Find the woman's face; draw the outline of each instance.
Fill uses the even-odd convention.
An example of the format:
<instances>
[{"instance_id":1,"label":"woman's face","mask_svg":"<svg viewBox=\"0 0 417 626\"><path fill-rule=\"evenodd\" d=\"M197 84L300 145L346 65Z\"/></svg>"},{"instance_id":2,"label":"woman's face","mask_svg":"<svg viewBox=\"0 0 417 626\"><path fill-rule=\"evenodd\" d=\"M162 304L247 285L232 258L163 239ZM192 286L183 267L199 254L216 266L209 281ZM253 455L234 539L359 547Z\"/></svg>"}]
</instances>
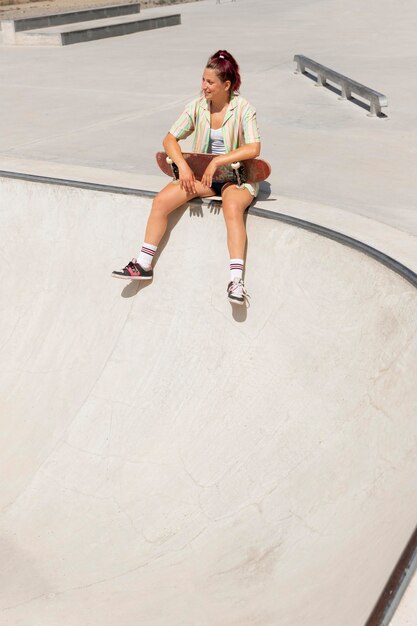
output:
<instances>
[{"instance_id":1,"label":"woman's face","mask_svg":"<svg viewBox=\"0 0 417 626\"><path fill-rule=\"evenodd\" d=\"M202 90L206 99L211 100L217 100L220 98L224 99L224 96L229 94L231 84L230 81L222 82L219 77L217 73L214 69L205 68L202 79Z\"/></svg>"}]
</instances>

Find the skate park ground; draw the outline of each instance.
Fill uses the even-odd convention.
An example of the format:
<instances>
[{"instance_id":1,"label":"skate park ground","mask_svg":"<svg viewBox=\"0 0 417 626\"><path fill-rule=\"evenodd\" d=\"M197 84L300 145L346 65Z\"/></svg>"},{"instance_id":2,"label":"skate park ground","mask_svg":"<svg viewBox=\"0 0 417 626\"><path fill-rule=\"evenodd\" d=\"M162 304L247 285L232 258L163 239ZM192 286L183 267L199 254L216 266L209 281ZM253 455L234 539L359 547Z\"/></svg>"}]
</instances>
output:
<instances>
[{"instance_id":1,"label":"skate park ground","mask_svg":"<svg viewBox=\"0 0 417 626\"><path fill-rule=\"evenodd\" d=\"M249 0L219 3L205 1L145 11L147 16L182 12L182 26L54 49L1 46L0 83L2 282L2 476L8 476L1 493L2 585L1 624L41 626L130 625L178 626L364 626L416 525L416 238L416 88L411 78L417 54L414 40L417 11L412 2L348 2ZM243 76L242 93L257 107L264 156L274 169L248 216L247 286L251 296L251 308L237 311L225 300L228 261L223 220L218 204L194 203L173 216L157 262L153 284L140 287L110 278L110 272L137 254L153 194L166 183L153 162L163 136L188 101L198 94L201 71L210 52L227 47L239 60ZM386 118L369 118L364 109L294 73L293 54L305 54L389 96ZM411 585L391 624L412 626L415 613L415 593Z\"/></svg>"}]
</instances>

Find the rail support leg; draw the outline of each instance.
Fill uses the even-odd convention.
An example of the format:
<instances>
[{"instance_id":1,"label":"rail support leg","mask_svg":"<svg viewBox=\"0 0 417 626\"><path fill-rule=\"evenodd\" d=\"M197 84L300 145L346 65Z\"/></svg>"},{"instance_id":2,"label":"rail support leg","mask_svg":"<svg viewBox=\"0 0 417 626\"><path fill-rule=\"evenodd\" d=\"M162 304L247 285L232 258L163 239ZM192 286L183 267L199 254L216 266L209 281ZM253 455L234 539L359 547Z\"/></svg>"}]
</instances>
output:
<instances>
[{"instance_id":1,"label":"rail support leg","mask_svg":"<svg viewBox=\"0 0 417 626\"><path fill-rule=\"evenodd\" d=\"M341 95L339 98L339 100L345 100L351 98L351 91L346 85L342 85L341 88Z\"/></svg>"},{"instance_id":2,"label":"rail support leg","mask_svg":"<svg viewBox=\"0 0 417 626\"><path fill-rule=\"evenodd\" d=\"M369 117L373 117L378 116L381 112L381 108L379 102L376 100L371 100L370 103L370 112L368 115Z\"/></svg>"}]
</instances>

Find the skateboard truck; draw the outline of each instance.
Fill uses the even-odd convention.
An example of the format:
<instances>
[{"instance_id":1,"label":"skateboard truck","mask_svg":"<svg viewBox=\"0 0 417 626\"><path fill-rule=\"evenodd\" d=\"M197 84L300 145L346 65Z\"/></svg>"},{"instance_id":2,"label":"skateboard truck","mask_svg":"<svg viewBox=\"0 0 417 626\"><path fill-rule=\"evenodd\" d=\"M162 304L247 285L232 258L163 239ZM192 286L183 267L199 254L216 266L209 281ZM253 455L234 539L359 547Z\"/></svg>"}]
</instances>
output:
<instances>
[{"instance_id":1,"label":"skateboard truck","mask_svg":"<svg viewBox=\"0 0 417 626\"><path fill-rule=\"evenodd\" d=\"M171 167L172 173L174 182L179 180L179 171L177 166L169 156L166 157L166 161Z\"/></svg>"},{"instance_id":2,"label":"skateboard truck","mask_svg":"<svg viewBox=\"0 0 417 626\"><path fill-rule=\"evenodd\" d=\"M232 170L233 168L235 178L237 183L237 187L240 189L244 188L245 179L243 167L242 167L240 162L239 161L231 164Z\"/></svg>"}]
</instances>

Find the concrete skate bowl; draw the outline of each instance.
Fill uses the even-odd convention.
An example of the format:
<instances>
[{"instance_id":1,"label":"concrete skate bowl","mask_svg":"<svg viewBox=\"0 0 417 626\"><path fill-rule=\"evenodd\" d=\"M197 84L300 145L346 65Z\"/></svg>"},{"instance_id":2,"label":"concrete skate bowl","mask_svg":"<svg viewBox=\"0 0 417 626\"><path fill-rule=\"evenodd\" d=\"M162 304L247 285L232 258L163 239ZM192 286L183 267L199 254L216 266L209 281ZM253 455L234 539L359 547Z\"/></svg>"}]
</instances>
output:
<instances>
[{"instance_id":1,"label":"concrete skate bowl","mask_svg":"<svg viewBox=\"0 0 417 626\"><path fill-rule=\"evenodd\" d=\"M251 214L247 221L249 239L246 283L251 296L251 308L236 311L225 298L228 262L223 217L210 207L185 209L172 219L152 284L141 286L112 279L110 273L138 251L150 204L149 197L4 178L0 180L2 250L1 429L1 624L19 626L363 626L416 525L416 343L417 293L412 283L364 253L295 226Z\"/></svg>"}]
</instances>

